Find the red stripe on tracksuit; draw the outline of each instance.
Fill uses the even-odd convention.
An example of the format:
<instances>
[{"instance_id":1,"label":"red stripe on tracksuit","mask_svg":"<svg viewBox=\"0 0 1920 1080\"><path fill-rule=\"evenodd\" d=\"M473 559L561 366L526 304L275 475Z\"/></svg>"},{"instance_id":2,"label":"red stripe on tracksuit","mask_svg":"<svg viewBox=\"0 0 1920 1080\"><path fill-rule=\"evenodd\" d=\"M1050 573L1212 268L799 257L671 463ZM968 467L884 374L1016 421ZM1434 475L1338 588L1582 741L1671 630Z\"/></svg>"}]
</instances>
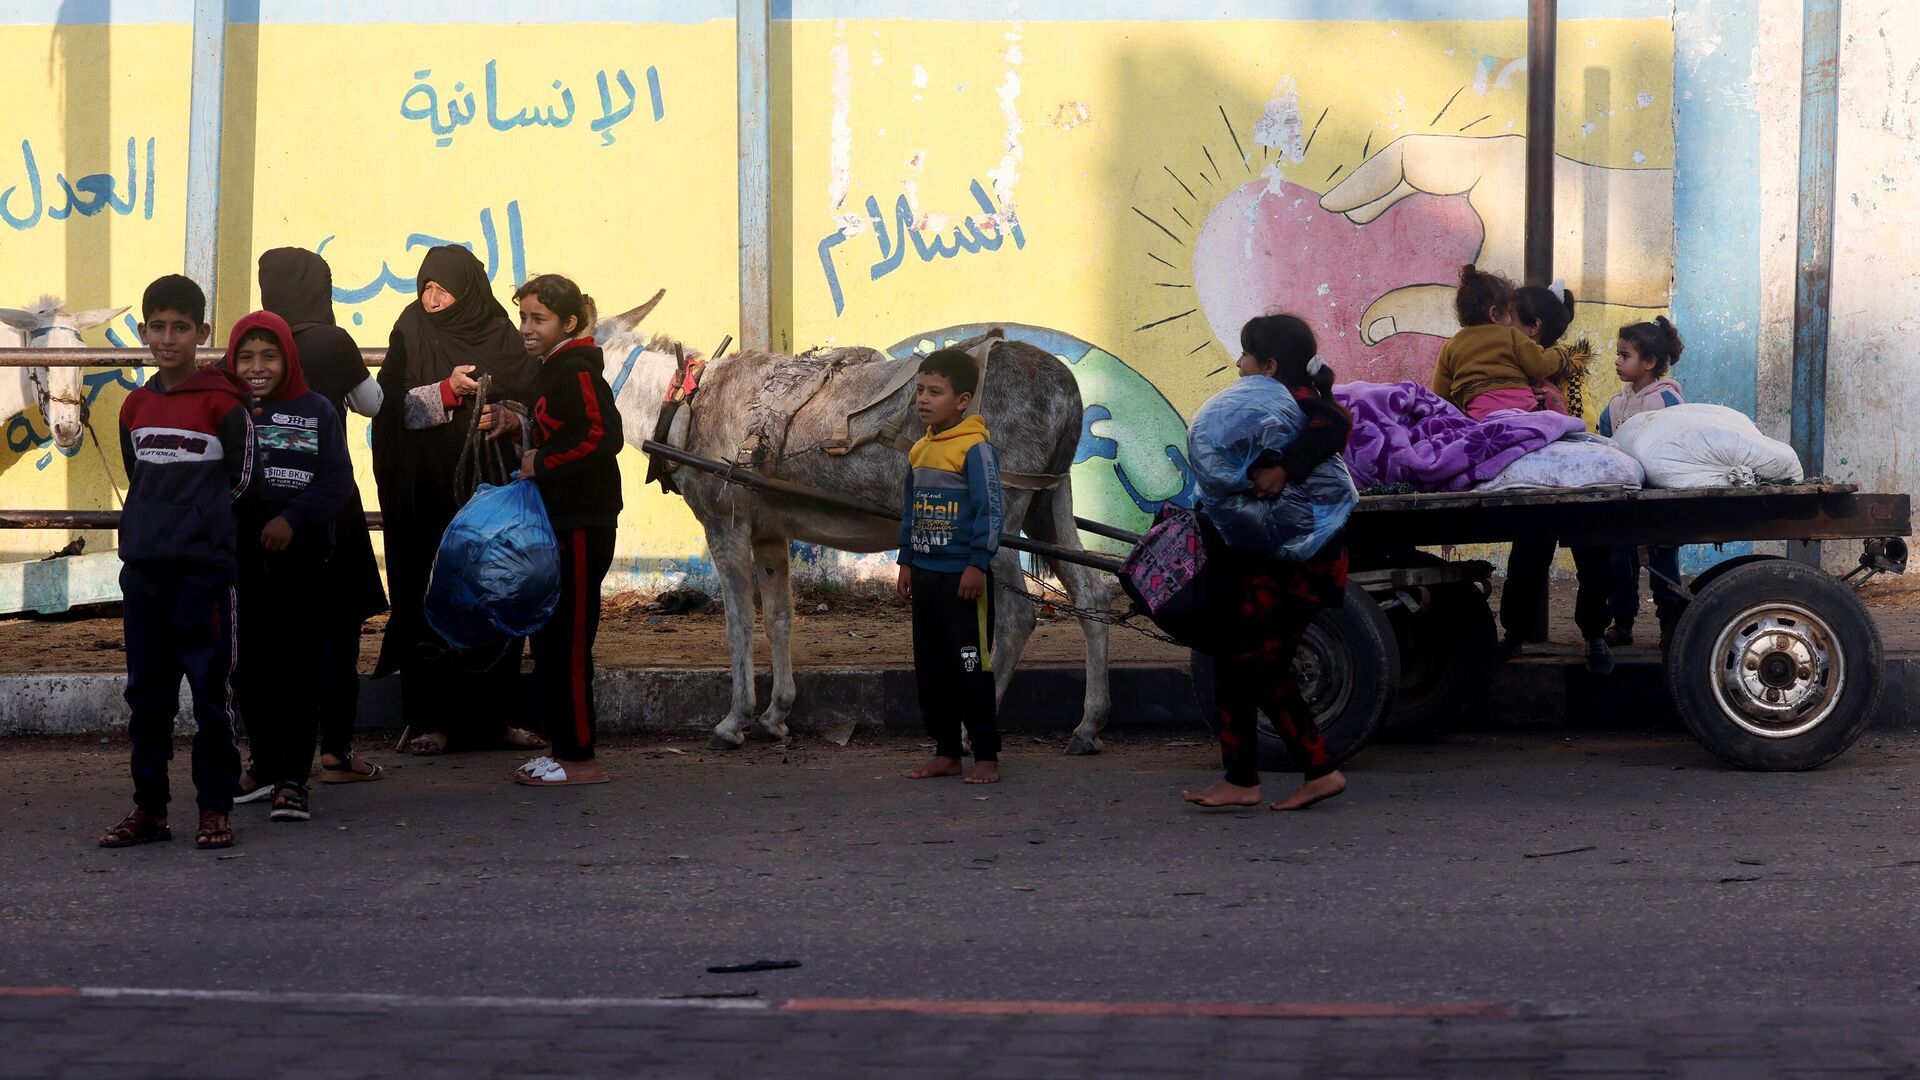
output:
<instances>
[{"instance_id":1,"label":"red stripe on tracksuit","mask_svg":"<svg viewBox=\"0 0 1920 1080\"><path fill-rule=\"evenodd\" d=\"M542 456L543 465L549 470L588 456L598 448L604 435L604 425L591 375L582 371L578 376L580 382L585 414L588 424L587 432L576 445L558 453Z\"/></svg>"},{"instance_id":2,"label":"red stripe on tracksuit","mask_svg":"<svg viewBox=\"0 0 1920 1080\"><path fill-rule=\"evenodd\" d=\"M588 744L593 735L589 722L588 695L590 691L586 674L588 651L586 644L589 577L585 529L571 530L570 538L573 551L574 597L568 677L570 681L574 723L577 741L582 745Z\"/></svg>"}]
</instances>

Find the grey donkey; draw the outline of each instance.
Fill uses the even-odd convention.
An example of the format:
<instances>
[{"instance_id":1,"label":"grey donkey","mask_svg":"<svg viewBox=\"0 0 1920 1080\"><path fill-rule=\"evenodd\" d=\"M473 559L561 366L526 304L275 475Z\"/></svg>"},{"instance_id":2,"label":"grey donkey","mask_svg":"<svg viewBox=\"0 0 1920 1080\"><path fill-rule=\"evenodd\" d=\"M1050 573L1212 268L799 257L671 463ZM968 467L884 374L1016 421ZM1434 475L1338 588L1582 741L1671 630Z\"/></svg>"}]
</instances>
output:
<instances>
[{"instance_id":1,"label":"grey donkey","mask_svg":"<svg viewBox=\"0 0 1920 1080\"><path fill-rule=\"evenodd\" d=\"M732 679L731 710L713 729L712 747L734 749L747 739L757 702L752 644L754 591L757 585L771 653L772 697L757 722L765 735L784 741L796 696L789 644L793 615L789 559L789 541L802 541L851 552L880 552L897 546L897 525L758 492L697 470L681 468L673 480L703 527L723 593ZM1006 527L1038 540L1079 548L1068 473L1081 435L1083 408L1075 379L1061 360L1030 344L1005 340L992 347L980 407L1007 472L1063 476L1058 486L1046 491L1005 490ZM887 383L892 364L876 363L844 369L795 411L772 473L787 481L819 487L886 507L899 507L907 468L904 453L880 442L869 442L837 457L819 448ZM675 342L665 335L643 336L638 325L659 298L598 324L595 335L605 351L607 380L620 385L617 400L626 440L637 448L654 434L663 397L676 372ZM793 357L744 351L708 365L700 385L683 450L722 461L737 460L748 430L750 402L773 370ZM993 652L997 692L1002 698L1037 619L1016 552L1003 548L994 561L996 636ZM1110 708L1107 624L1081 618L1087 643L1084 711L1065 752L1095 754ZM1052 566L1076 608L1105 612L1111 593L1097 572L1071 563ZM883 420L908 412L907 438L918 438L921 427L908 408L914 388L911 379L851 427L855 441L877 430Z\"/></svg>"}]
</instances>

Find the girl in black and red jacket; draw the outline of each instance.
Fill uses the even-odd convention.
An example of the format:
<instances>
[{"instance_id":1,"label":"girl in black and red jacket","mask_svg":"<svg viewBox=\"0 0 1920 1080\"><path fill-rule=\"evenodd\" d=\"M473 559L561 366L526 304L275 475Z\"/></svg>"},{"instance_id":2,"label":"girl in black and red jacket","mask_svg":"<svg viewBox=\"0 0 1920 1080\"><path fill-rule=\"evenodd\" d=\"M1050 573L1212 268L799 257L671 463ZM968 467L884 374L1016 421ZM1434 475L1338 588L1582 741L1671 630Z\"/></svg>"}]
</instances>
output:
<instances>
[{"instance_id":1,"label":"girl in black and red jacket","mask_svg":"<svg viewBox=\"0 0 1920 1080\"><path fill-rule=\"evenodd\" d=\"M531 639L537 690L552 742L552 755L533 759L516 772L516 782L530 787L607 783L608 775L595 759L596 712L594 699L592 649L599 621L601 586L612 560L618 514L623 506L617 455L622 443L622 427L611 390L603 377L603 354L590 335L596 318L593 301L566 277L549 274L532 277L513 294L520 311L521 336L529 354L541 360L538 390L526 425L527 443L520 474L537 482L559 543L562 593L551 621ZM498 413L482 423L503 433Z\"/></svg>"}]
</instances>

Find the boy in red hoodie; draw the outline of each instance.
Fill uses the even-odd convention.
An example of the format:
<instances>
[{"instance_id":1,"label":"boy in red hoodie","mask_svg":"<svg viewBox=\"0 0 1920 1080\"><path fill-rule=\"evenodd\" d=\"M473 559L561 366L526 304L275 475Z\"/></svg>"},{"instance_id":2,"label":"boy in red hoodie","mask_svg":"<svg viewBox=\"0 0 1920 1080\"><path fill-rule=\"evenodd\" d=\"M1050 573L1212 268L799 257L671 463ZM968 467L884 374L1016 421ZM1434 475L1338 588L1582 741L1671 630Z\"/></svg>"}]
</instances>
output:
<instances>
[{"instance_id":1,"label":"boy in red hoodie","mask_svg":"<svg viewBox=\"0 0 1920 1080\"><path fill-rule=\"evenodd\" d=\"M329 607L327 565L334 548L336 518L354 489L342 423L328 399L307 388L292 330L280 316L262 310L242 318L234 327L223 367L238 376L254 397L255 480L236 508L240 619L238 684L240 709L251 740L255 780L272 788L271 821L306 821L311 815L307 785L318 731L326 654L313 638Z\"/></svg>"},{"instance_id":2,"label":"boy in red hoodie","mask_svg":"<svg viewBox=\"0 0 1920 1080\"><path fill-rule=\"evenodd\" d=\"M181 677L189 681L197 729L192 748L192 771L200 814L195 846L205 849L230 847L234 841L229 815L241 768L231 684L236 655L235 528L231 503L245 491L252 473L252 432L245 386L229 372L215 367L196 370L195 349L209 338L204 292L187 277L172 274L152 282L143 296L141 336L158 370L152 379L126 397L120 413L120 443L129 485L120 524L121 577L135 809L98 840L101 847L122 847L170 839L168 769Z\"/></svg>"}]
</instances>

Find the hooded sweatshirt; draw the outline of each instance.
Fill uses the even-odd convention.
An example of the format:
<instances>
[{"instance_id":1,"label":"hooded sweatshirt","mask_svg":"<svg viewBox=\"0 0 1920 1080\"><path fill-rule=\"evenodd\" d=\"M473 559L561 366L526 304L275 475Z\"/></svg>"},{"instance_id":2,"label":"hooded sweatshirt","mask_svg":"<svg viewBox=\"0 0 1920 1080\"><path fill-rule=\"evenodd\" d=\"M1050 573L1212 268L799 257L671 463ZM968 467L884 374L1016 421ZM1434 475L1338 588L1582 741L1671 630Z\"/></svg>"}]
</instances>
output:
<instances>
[{"instance_id":1,"label":"hooded sweatshirt","mask_svg":"<svg viewBox=\"0 0 1920 1080\"><path fill-rule=\"evenodd\" d=\"M1681 404L1685 402L1679 385L1674 379L1662 377L1637 392L1628 387L1614 396L1598 418L1597 431L1602 436L1613 437L1627 420L1638 414Z\"/></svg>"},{"instance_id":2,"label":"hooded sweatshirt","mask_svg":"<svg viewBox=\"0 0 1920 1080\"><path fill-rule=\"evenodd\" d=\"M1462 328L1441 347L1430 389L1464 411L1477 396L1492 390L1526 387L1561 377L1567 364L1568 346L1542 347L1517 330L1497 323Z\"/></svg>"},{"instance_id":3,"label":"hooded sweatshirt","mask_svg":"<svg viewBox=\"0 0 1920 1080\"><path fill-rule=\"evenodd\" d=\"M602 374L603 353L589 336L561 343L544 358L539 377L539 391L532 410L533 473L554 530L615 527L623 502L617 457L623 438L621 420L611 391Z\"/></svg>"},{"instance_id":4,"label":"hooded sweatshirt","mask_svg":"<svg viewBox=\"0 0 1920 1080\"><path fill-rule=\"evenodd\" d=\"M909 454L910 472L905 486L898 563L936 572L959 573L971 566L987 571L998 548L1003 527L1003 498L997 456L982 418L975 414L938 433L930 431L914 444Z\"/></svg>"},{"instance_id":5,"label":"hooded sweatshirt","mask_svg":"<svg viewBox=\"0 0 1920 1080\"><path fill-rule=\"evenodd\" d=\"M231 580L236 568L233 502L248 488L253 469L253 441L245 385L221 367L200 369L169 390L157 374L125 398L120 413L120 444L129 484L120 523L119 548L122 561L131 564L181 564L195 566Z\"/></svg>"},{"instance_id":6,"label":"hooded sweatshirt","mask_svg":"<svg viewBox=\"0 0 1920 1080\"><path fill-rule=\"evenodd\" d=\"M330 267L319 254L302 248L284 247L263 252L258 263L262 308L279 316L289 324L302 357L303 370L311 388L327 399L344 421L347 409L371 417L377 413L383 396L380 386L372 377L350 332L336 325L332 307L332 281Z\"/></svg>"},{"instance_id":7,"label":"hooded sweatshirt","mask_svg":"<svg viewBox=\"0 0 1920 1080\"><path fill-rule=\"evenodd\" d=\"M257 545L260 529L276 517L285 517L294 530L291 554L322 560L332 551L336 515L354 489L342 425L336 412L324 397L308 388L291 328L278 315L262 311L243 317L232 330L223 369L238 374L235 356L239 345L252 330L265 329L278 340L286 368L280 386L256 402L254 421L255 473L252 487L237 509L243 545Z\"/></svg>"}]
</instances>

